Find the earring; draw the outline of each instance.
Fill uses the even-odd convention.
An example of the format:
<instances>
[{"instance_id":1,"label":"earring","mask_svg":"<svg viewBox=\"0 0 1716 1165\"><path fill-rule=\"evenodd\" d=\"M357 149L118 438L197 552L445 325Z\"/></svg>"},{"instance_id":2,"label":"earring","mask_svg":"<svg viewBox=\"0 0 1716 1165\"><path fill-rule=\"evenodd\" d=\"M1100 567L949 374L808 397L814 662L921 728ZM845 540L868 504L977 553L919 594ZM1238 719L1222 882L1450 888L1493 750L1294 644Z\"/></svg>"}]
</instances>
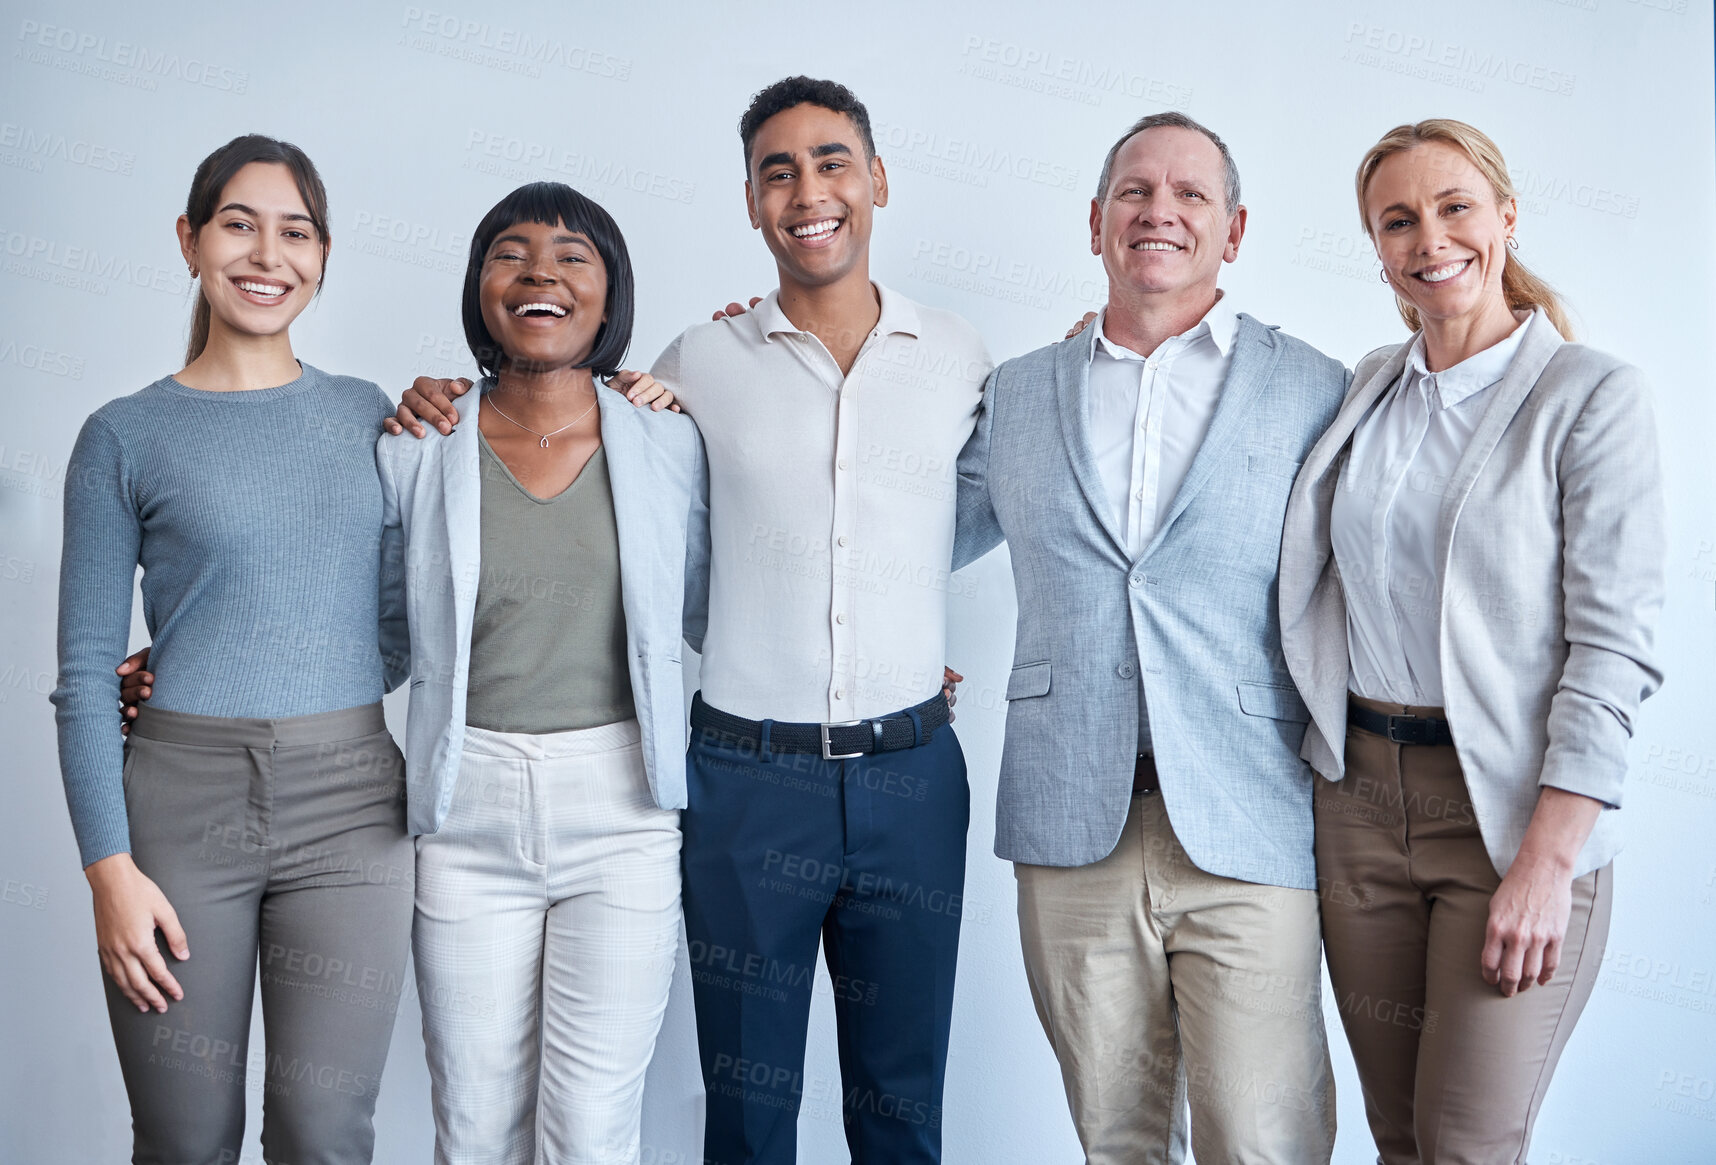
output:
<instances>
[{"instance_id":1,"label":"earring","mask_svg":"<svg viewBox=\"0 0 1716 1165\"><path fill-rule=\"evenodd\" d=\"M1379 277L1382 283L1389 284L1389 280L1385 269L1379 269Z\"/></svg>"},{"instance_id":2,"label":"earring","mask_svg":"<svg viewBox=\"0 0 1716 1165\"><path fill-rule=\"evenodd\" d=\"M1518 252L1520 244L1515 236L1509 235L1505 241L1509 249Z\"/></svg>"},{"instance_id":3,"label":"earring","mask_svg":"<svg viewBox=\"0 0 1716 1165\"><path fill-rule=\"evenodd\" d=\"M190 277L194 279L199 277L199 272L195 265L189 265L188 270Z\"/></svg>"}]
</instances>

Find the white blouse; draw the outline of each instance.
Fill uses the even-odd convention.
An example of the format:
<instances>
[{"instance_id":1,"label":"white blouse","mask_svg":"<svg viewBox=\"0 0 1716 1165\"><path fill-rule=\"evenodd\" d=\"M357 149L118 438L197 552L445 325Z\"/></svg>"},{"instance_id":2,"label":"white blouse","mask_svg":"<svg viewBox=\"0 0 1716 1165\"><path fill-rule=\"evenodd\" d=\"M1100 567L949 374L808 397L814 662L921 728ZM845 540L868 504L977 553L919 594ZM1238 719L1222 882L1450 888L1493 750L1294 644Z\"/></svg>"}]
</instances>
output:
<instances>
[{"instance_id":1,"label":"white blouse","mask_svg":"<svg viewBox=\"0 0 1716 1165\"><path fill-rule=\"evenodd\" d=\"M1427 370L1423 334L1412 344L1401 378L1358 422L1333 501L1331 532L1333 549L1346 599L1351 691L1364 697L1407 705L1440 707L1443 702L1440 644L1443 564L1436 559L1438 524L1446 489L1485 412L1492 387L1502 379L1522 343L1529 319L1498 343L1439 373Z\"/></svg>"}]
</instances>

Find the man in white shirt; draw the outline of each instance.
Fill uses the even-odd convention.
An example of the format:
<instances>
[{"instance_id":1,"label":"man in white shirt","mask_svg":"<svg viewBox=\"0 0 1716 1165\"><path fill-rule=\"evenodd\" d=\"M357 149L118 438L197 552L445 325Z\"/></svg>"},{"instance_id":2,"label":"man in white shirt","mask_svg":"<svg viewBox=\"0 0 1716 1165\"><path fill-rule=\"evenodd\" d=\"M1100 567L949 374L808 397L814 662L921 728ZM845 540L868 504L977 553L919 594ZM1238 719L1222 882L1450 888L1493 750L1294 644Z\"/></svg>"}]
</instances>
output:
<instances>
[{"instance_id":1,"label":"man in white shirt","mask_svg":"<svg viewBox=\"0 0 1716 1165\"><path fill-rule=\"evenodd\" d=\"M1189 1136L1199 1161L1327 1163L1333 1148L1333 1091L1320 1002L1320 954L1310 772L1298 756L1307 715L1282 662L1275 594L1283 515L1298 464L1337 411L1347 380L1341 364L1235 310L1216 283L1222 264L1236 259L1246 226L1236 166L1221 139L1180 113L1142 118L1110 150L1090 213L1091 241L1109 276L1109 304L1085 334L1002 364L990 378L977 430L961 458L957 567L1007 539L1018 593L1019 622L998 798L996 854L1016 862L1022 947L1034 1000L1059 1061L1076 1130L1092 1165L1181 1162Z\"/></svg>"},{"instance_id":2,"label":"man in white shirt","mask_svg":"<svg viewBox=\"0 0 1716 1165\"><path fill-rule=\"evenodd\" d=\"M957 457L972 429L989 360L973 328L954 315L915 304L869 279L870 216L888 197L863 105L841 85L794 76L761 91L741 121L750 218L776 259L780 286L749 314L693 327L672 343L652 370L698 421L709 454L712 555L701 692L693 707L684 836L685 910L707 1100L704 1158L710 1163L794 1163L807 1023L819 939L834 982L847 1136L854 1161L937 1162L969 810L964 761L941 692L947 587L954 534Z\"/></svg>"}]
</instances>

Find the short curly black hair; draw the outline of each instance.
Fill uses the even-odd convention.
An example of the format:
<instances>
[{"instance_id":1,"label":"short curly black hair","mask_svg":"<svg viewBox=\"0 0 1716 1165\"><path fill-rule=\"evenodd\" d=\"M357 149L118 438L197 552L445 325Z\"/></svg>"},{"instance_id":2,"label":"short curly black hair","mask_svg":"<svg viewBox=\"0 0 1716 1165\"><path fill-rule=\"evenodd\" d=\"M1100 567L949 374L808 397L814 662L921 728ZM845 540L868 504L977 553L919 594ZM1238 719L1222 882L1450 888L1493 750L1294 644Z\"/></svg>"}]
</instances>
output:
<instances>
[{"instance_id":1,"label":"short curly black hair","mask_svg":"<svg viewBox=\"0 0 1716 1165\"><path fill-rule=\"evenodd\" d=\"M751 103L740 119L739 130L743 146L746 174L750 175L752 145L762 125L777 114L802 104L812 104L846 116L859 131L867 161L875 157L876 151L867 109L851 90L837 82L795 75L773 83L753 96Z\"/></svg>"}]
</instances>

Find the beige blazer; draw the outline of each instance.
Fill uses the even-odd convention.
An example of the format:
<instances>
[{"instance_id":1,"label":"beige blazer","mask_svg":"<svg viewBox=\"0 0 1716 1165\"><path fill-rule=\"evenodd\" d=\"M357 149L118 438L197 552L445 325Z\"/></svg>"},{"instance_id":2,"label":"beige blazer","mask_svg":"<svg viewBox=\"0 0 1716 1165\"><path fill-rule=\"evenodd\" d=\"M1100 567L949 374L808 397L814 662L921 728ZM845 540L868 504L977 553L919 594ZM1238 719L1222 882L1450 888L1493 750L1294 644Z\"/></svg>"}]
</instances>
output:
<instances>
[{"instance_id":1,"label":"beige blazer","mask_svg":"<svg viewBox=\"0 0 1716 1165\"><path fill-rule=\"evenodd\" d=\"M1649 392L1637 370L1606 354L1563 341L1545 315L1538 311L1446 489L1439 522L1441 654L1445 707L1482 836L1499 875L1515 858L1543 785L1583 794L1619 809L1636 709L1661 683L1652 643L1665 588L1665 520L1657 436ZM1330 538L1331 502L1358 420L1401 376L1411 341L1367 355L1334 422L1308 455L1290 496L1281 555L1279 601L1286 664L1312 715L1301 753L1318 773L1334 781L1343 778L1349 665L1345 601ZM1576 875L1606 865L1620 848L1617 813L1605 810L1578 858Z\"/></svg>"}]
</instances>

